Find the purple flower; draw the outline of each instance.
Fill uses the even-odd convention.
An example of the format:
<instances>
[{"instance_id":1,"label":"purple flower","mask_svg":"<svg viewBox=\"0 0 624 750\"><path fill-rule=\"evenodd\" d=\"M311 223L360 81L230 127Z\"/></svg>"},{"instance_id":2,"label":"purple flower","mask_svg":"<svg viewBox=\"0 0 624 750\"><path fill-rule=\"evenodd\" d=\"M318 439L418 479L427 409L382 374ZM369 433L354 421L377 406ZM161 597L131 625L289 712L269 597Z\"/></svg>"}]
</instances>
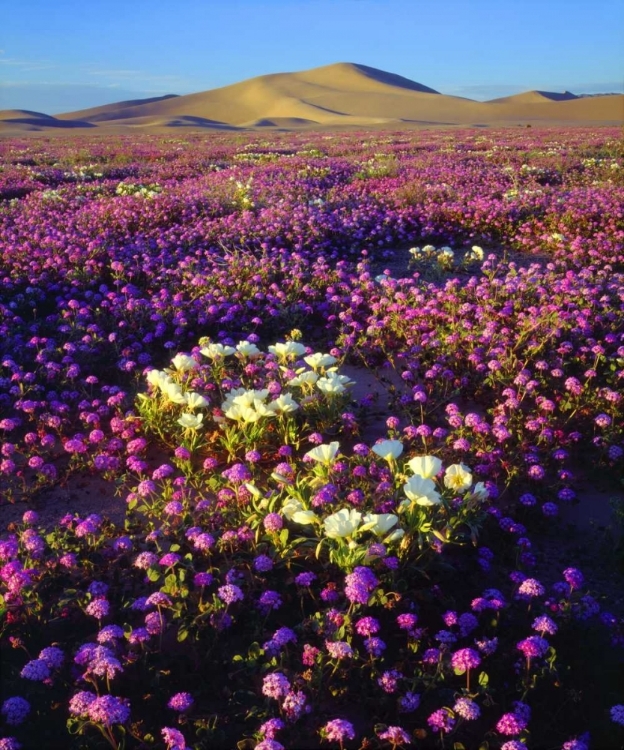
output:
<instances>
[{"instance_id":1,"label":"purple flower","mask_svg":"<svg viewBox=\"0 0 624 750\"><path fill-rule=\"evenodd\" d=\"M281 707L288 719L292 721L296 721L304 711L309 711L306 696L301 692L289 691L285 697Z\"/></svg>"},{"instance_id":2,"label":"purple flower","mask_svg":"<svg viewBox=\"0 0 624 750\"><path fill-rule=\"evenodd\" d=\"M309 587L314 581L317 577L315 573L311 572L304 572L297 575L294 580L296 585L304 587Z\"/></svg>"},{"instance_id":3,"label":"purple flower","mask_svg":"<svg viewBox=\"0 0 624 750\"><path fill-rule=\"evenodd\" d=\"M160 591L158 591L151 594L145 601L146 607L150 606L154 606L161 607L161 606L168 607L172 606L172 602L168 595Z\"/></svg>"},{"instance_id":4,"label":"purple flower","mask_svg":"<svg viewBox=\"0 0 624 750\"><path fill-rule=\"evenodd\" d=\"M583 585L584 579L583 574L576 568L571 567L564 570L563 575L565 581L570 585L571 589L579 589Z\"/></svg>"},{"instance_id":5,"label":"purple flower","mask_svg":"<svg viewBox=\"0 0 624 750\"><path fill-rule=\"evenodd\" d=\"M158 557L155 553L149 552L141 552L137 557L134 562L134 566L140 569L146 570L153 565L158 561Z\"/></svg>"},{"instance_id":6,"label":"purple flower","mask_svg":"<svg viewBox=\"0 0 624 750\"><path fill-rule=\"evenodd\" d=\"M162 556L158 562L161 566L165 567L169 567L173 566L180 561L181 557L178 553L169 552Z\"/></svg>"},{"instance_id":7,"label":"purple flower","mask_svg":"<svg viewBox=\"0 0 624 750\"><path fill-rule=\"evenodd\" d=\"M85 609L85 613L98 619L102 619L108 615L110 610L110 605L107 599L101 598L97 598L88 604Z\"/></svg>"},{"instance_id":8,"label":"purple flower","mask_svg":"<svg viewBox=\"0 0 624 750\"><path fill-rule=\"evenodd\" d=\"M206 586L211 585L214 579L213 575L207 572L200 572L195 574L193 581L196 586Z\"/></svg>"},{"instance_id":9,"label":"purple flower","mask_svg":"<svg viewBox=\"0 0 624 750\"><path fill-rule=\"evenodd\" d=\"M496 728L499 733L509 735L516 735L523 731L526 727L528 722L521 716L515 713L504 713L497 723Z\"/></svg>"},{"instance_id":10,"label":"purple flower","mask_svg":"<svg viewBox=\"0 0 624 750\"><path fill-rule=\"evenodd\" d=\"M455 725L455 720L447 709L442 708L435 711L428 717L427 722L433 731L438 731L447 733L451 731Z\"/></svg>"},{"instance_id":11,"label":"purple flower","mask_svg":"<svg viewBox=\"0 0 624 750\"><path fill-rule=\"evenodd\" d=\"M97 636L97 640L99 644L111 643L115 643L117 639L122 639L124 636L124 629L117 625L108 625L101 629Z\"/></svg>"},{"instance_id":12,"label":"purple flower","mask_svg":"<svg viewBox=\"0 0 624 750\"><path fill-rule=\"evenodd\" d=\"M368 616L358 620L355 625L355 629L358 634L364 636L369 636L379 632L380 626L378 620L372 617Z\"/></svg>"},{"instance_id":13,"label":"purple flower","mask_svg":"<svg viewBox=\"0 0 624 750\"><path fill-rule=\"evenodd\" d=\"M266 738L254 746L256 750L285 750L284 746L280 743L272 738Z\"/></svg>"},{"instance_id":14,"label":"purple flower","mask_svg":"<svg viewBox=\"0 0 624 750\"><path fill-rule=\"evenodd\" d=\"M383 740L387 740L391 743L393 748L403 744L410 744L411 740L410 736L403 728L396 726L388 726L386 729L378 733L378 737Z\"/></svg>"},{"instance_id":15,"label":"purple flower","mask_svg":"<svg viewBox=\"0 0 624 750\"><path fill-rule=\"evenodd\" d=\"M518 589L518 598L525 598L527 599L542 596L545 592L545 588L540 582L533 578L526 578L520 585Z\"/></svg>"},{"instance_id":16,"label":"purple flower","mask_svg":"<svg viewBox=\"0 0 624 750\"><path fill-rule=\"evenodd\" d=\"M399 711L403 713L409 713L415 711L420 705L421 700L419 695L409 691L405 693L405 695L399 698Z\"/></svg>"},{"instance_id":17,"label":"purple flower","mask_svg":"<svg viewBox=\"0 0 624 750\"><path fill-rule=\"evenodd\" d=\"M266 531L273 533L277 532L281 530L283 526L283 519L281 515L277 513L269 513L263 520L263 524Z\"/></svg>"},{"instance_id":18,"label":"purple flower","mask_svg":"<svg viewBox=\"0 0 624 750\"><path fill-rule=\"evenodd\" d=\"M266 614L272 610L277 610L282 606L283 602L278 592L271 590L267 590L261 595L258 602L260 611Z\"/></svg>"},{"instance_id":19,"label":"purple flower","mask_svg":"<svg viewBox=\"0 0 624 750\"><path fill-rule=\"evenodd\" d=\"M28 662L23 668L20 673L23 678L34 681L44 681L50 677L50 671L48 666L43 659L36 659Z\"/></svg>"},{"instance_id":20,"label":"purple flower","mask_svg":"<svg viewBox=\"0 0 624 750\"><path fill-rule=\"evenodd\" d=\"M614 706L610 710L610 716L612 721L621 725L624 726L624 704L619 704Z\"/></svg>"},{"instance_id":21,"label":"purple flower","mask_svg":"<svg viewBox=\"0 0 624 750\"><path fill-rule=\"evenodd\" d=\"M517 649L521 651L525 656L527 658L541 657L545 655L549 648L549 644L545 639L540 636L529 636L529 637L521 641L517 645Z\"/></svg>"},{"instance_id":22,"label":"purple flower","mask_svg":"<svg viewBox=\"0 0 624 750\"><path fill-rule=\"evenodd\" d=\"M395 693L398 688L398 681L403 678L403 674L396 670L386 670L377 681L379 685L386 693L391 694Z\"/></svg>"},{"instance_id":23,"label":"purple flower","mask_svg":"<svg viewBox=\"0 0 624 750\"><path fill-rule=\"evenodd\" d=\"M231 584L227 584L218 588L218 597L228 605L237 601L241 601L244 599L244 595L242 591L238 586Z\"/></svg>"},{"instance_id":24,"label":"purple flower","mask_svg":"<svg viewBox=\"0 0 624 750\"><path fill-rule=\"evenodd\" d=\"M479 666L481 662L481 658L478 652L470 648L465 648L454 652L451 658L451 664L454 669L462 672Z\"/></svg>"},{"instance_id":25,"label":"purple flower","mask_svg":"<svg viewBox=\"0 0 624 750\"><path fill-rule=\"evenodd\" d=\"M339 660L353 657L354 653L350 645L344 641L326 641L325 645L331 657Z\"/></svg>"},{"instance_id":26,"label":"purple flower","mask_svg":"<svg viewBox=\"0 0 624 750\"><path fill-rule=\"evenodd\" d=\"M3 702L0 712L5 718L7 724L14 726L22 723L26 718L31 710L30 703L25 699L19 696L15 696L7 699Z\"/></svg>"},{"instance_id":27,"label":"purple flower","mask_svg":"<svg viewBox=\"0 0 624 750\"><path fill-rule=\"evenodd\" d=\"M4 738L0 738L0 750L20 750L22 747L21 743L19 743L17 739L13 737L6 737Z\"/></svg>"},{"instance_id":28,"label":"purple flower","mask_svg":"<svg viewBox=\"0 0 624 750\"><path fill-rule=\"evenodd\" d=\"M368 568L361 566L357 566L352 573L345 576L345 594L350 601L354 603L367 604L370 592L378 585L378 580L372 571Z\"/></svg>"},{"instance_id":29,"label":"purple flower","mask_svg":"<svg viewBox=\"0 0 624 750\"><path fill-rule=\"evenodd\" d=\"M558 628L556 624L551 618L546 615L543 615L536 618L532 624L532 628L543 636L546 633L553 635L557 632Z\"/></svg>"},{"instance_id":30,"label":"purple flower","mask_svg":"<svg viewBox=\"0 0 624 750\"><path fill-rule=\"evenodd\" d=\"M274 739L277 733L285 728L285 724L281 719L277 718L272 718L267 721L261 725L258 731L264 738Z\"/></svg>"},{"instance_id":31,"label":"purple flower","mask_svg":"<svg viewBox=\"0 0 624 750\"><path fill-rule=\"evenodd\" d=\"M253 565L254 569L258 572L267 572L273 569L273 561L268 555L262 554L254 558Z\"/></svg>"},{"instance_id":32,"label":"purple flower","mask_svg":"<svg viewBox=\"0 0 624 750\"><path fill-rule=\"evenodd\" d=\"M86 716L90 705L96 700L97 695L88 691L80 691L71 697L69 704L69 710L72 715L79 716Z\"/></svg>"},{"instance_id":33,"label":"purple flower","mask_svg":"<svg viewBox=\"0 0 624 750\"><path fill-rule=\"evenodd\" d=\"M267 675L264 677L263 682L262 692L265 696L279 700L285 697L290 690L290 683L284 674L280 672L276 672Z\"/></svg>"},{"instance_id":34,"label":"purple flower","mask_svg":"<svg viewBox=\"0 0 624 750\"><path fill-rule=\"evenodd\" d=\"M47 647L41 650L39 654L38 659L43 661L47 665L50 670L57 669L62 666L65 656L64 652L60 648L53 646Z\"/></svg>"},{"instance_id":35,"label":"purple flower","mask_svg":"<svg viewBox=\"0 0 624 750\"><path fill-rule=\"evenodd\" d=\"M174 728L164 727L161 732L167 748L167 750L187 750L186 742L182 732Z\"/></svg>"},{"instance_id":36,"label":"purple flower","mask_svg":"<svg viewBox=\"0 0 624 750\"><path fill-rule=\"evenodd\" d=\"M355 730L353 726L349 721L342 719L335 719L327 722L321 730L324 735L324 739L331 742L337 742L341 744L345 742L345 740L351 740L355 738Z\"/></svg>"},{"instance_id":37,"label":"purple flower","mask_svg":"<svg viewBox=\"0 0 624 750\"><path fill-rule=\"evenodd\" d=\"M173 695L168 702L168 707L176 711L182 712L187 711L192 707L194 700L191 694L187 692L181 692Z\"/></svg>"},{"instance_id":38,"label":"purple flower","mask_svg":"<svg viewBox=\"0 0 624 750\"><path fill-rule=\"evenodd\" d=\"M453 711L459 716L465 720L475 720L480 717L481 712L480 707L471 699L463 697L458 698L453 707Z\"/></svg>"},{"instance_id":39,"label":"purple flower","mask_svg":"<svg viewBox=\"0 0 624 750\"><path fill-rule=\"evenodd\" d=\"M370 637L365 639L364 644L365 650L372 656L376 658L382 657L381 656L387 647L385 642L381 638L375 637Z\"/></svg>"},{"instance_id":40,"label":"purple flower","mask_svg":"<svg viewBox=\"0 0 624 750\"><path fill-rule=\"evenodd\" d=\"M93 700L88 707L87 712L89 719L95 723L100 723L106 726L110 726L114 724L124 724L130 719L130 708L127 700L109 695L104 695Z\"/></svg>"}]
</instances>

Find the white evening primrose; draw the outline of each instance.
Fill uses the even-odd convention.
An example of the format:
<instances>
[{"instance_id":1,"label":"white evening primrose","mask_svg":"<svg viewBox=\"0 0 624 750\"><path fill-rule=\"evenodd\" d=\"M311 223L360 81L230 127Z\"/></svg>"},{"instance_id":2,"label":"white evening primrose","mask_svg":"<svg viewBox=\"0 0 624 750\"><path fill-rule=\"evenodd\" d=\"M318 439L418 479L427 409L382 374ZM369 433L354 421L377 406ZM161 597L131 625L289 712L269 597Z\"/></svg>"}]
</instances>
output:
<instances>
[{"instance_id":1,"label":"white evening primrose","mask_svg":"<svg viewBox=\"0 0 624 750\"><path fill-rule=\"evenodd\" d=\"M339 449L339 444L336 440L328 444L319 445L309 451L304 455L315 461L329 466L335 459Z\"/></svg>"},{"instance_id":2,"label":"white evening primrose","mask_svg":"<svg viewBox=\"0 0 624 750\"><path fill-rule=\"evenodd\" d=\"M409 500L423 506L428 506L440 504L441 500L440 496L435 487L434 482L430 479L426 479L414 474L403 487L404 492Z\"/></svg>"},{"instance_id":3,"label":"white evening primrose","mask_svg":"<svg viewBox=\"0 0 624 750\"><path fill-rule=\"evenodd\" d=\"M379 442L372 446L372 451L387 461L392 461L402 454L403 450L403 445L400 441L388 439Z\"/></svg>"},{"instance_id":4,"label":"white evening primrose","mask_svg":"<svg viewBox=\"0 0 624 750\"><path fill-rule=\"evenodd\" d=\"M356 531L362 518L362 514L354 509L344 508L325 518L324 521L325 535L329 538L342 538L350 536Z\"/></svg>"},{"instance_id":5,"label":"white evening primrose","mask_svg":"<svg viewBox=\"0 0 624 750\"><path fill-rule=\"evenodd\" d=\"M312 371L306 371L301 373L300 373L294 378L288 382L288 386L293 387L299 387L307 385L313 386L318 380L319 376L316 372Z\"/></svg>"},{"instance_id":6,"label":"white evening primrose","mask_svg":"<svg viewBox=\"0 0 624 750\"><path fill-rule=\"evenodd\" d=\"M262 353L254 343L247 341L240 341L236 347L236 352L245 358L255 358L259 357Z\"/></svg>"},{"instance_id":7,"label":"white evening primrose","mask_svg":"<svg viewBox=\"0 0 624 750\"><path fill-rule=\"evenodd\" d=\"M182 404L186 405L186 394L184 393L179 385L171 381L168 381L163 388L163 392L165 395L171 402L182 405Z\"/></svg>"},{"instance_id":8,"label":"white evening primrose","mask_svg":"<svg viewBox=\"0 0 624 750\"><path fill-rule=\"evenodd\" d=\"M471 253L472 257L481 262L484 258L484 253L483 249L479 246L476 245L471 247Z\"/></svg>"},{"instance_id":9,"label":"white evening primrose","mask_svg":"<svg viewBox=\"0 0 624 750\"><path fill-rule=\"evenodd\" d=\"M196 415L188 413L183 413L177 421L177 423L186 429L198 430L202 426L203 420L204 415L201 413Z\"/></svg>"},{"instance_id":10,"label":"white evening primrose","mask_svg":"<svg viewBox=\"0 0 624 750\"><path fill-rule=\"evenodd\" d=\"M270 408L270 405L265 404L263 400L257 399L254 400L253 409L255 410L259 417L270 418L274 418L277 412Z\"/></svg>"},{"instance_id":11,"label":"white evening primrose","mask_svg":"<svg viewBox=\"0 0 624 750\"><path fill-rule=\"evenodd\" d=\"M196 369L199 367L199 363L191 356L184 354L177 354L171 361L171 363L178 372L185 373Z\"/></svg>"},{"instance_id":12,"label":"white evening primrose","mask_svg":"<svg viewBox=\"0 0 624 750\"><path fill-rule=\"evenodd\" d=\"M212 360L220 360L235 353L235 349L232 347L217 343L211 343L200 349L201 354Z\"/></svg>"},{"instance_id":13,"label":"white evening primrose","mask_svg":"<svg viewBox=\"0 0 624 750\"><path fill-rule=\"evenodd\" d=\"M405 536L405 531L400 528L396 529L384 539L384 544L390 544L397 541Z\"/></svg>"},{"instance_id":14,"label":"white evening primrose","mask_svg":"<svg viewBox=\"0 0 624 750\"><path fill-rule=\"evenodd\" d=\"M281 512L288 520L292 520L294 514L300 511L304 511L304 506L300 501L295 498L290 497L286 500L282 506Z\"/></svg>"},{"instance_id":15,"label":"white evening primrose","mask_svg":"<svg viewBox=\"0 0 624 750\"><path fill-rule=\"evenodd\" d=\"M299 357L305 354L306 348L305 346L294 341L290 341L283 343L277 343L274 345L268 347L268 351L276 356L280 360L284 361L293 358Z\"/></svg>"},{"instance_id":16,"label":"white evening primrose","mask_svg":"<svg viewBox=\"0 0 624 750\"><path fill-rule=\"evenodd\" d=\"M316 384L319 390L326 395L338 395L345 392L346 388L354 384L354 381L351 380L346 376L335 373L337 372L329 371L327 375L319 379Z\"/></svg>"},{"instance_id":17,"label":"white evening primrose","mask_svg":"<svg viewBox=\"0 0 624 750\"><path fill-rule=\"evenodd\" d=\"M224 411L224 415L229 419L247 424L257 422L260 416L256 410L246 405L234 404L231 407Z\"/></svg>"},{"instance_id":18,"label":"white evening primrose","mask_svg":"<svg viewBox=\"0 0 624 750\"><path fill-rule=\"evenodd\" d=\"M304 361L315 370L319 368L324 368L329 367L337 362L337 358L331 355L318 352L314 353L314 354L304 357Z\"/></svg>"},{"instance_id":19,"label":"white evening primrose","mask_svg":"<svg viewBox=\"0 0 624 750\"><path fill-rule=\"evenodd\" d=\"M148 384L149 384L162 390L167 383L171 382L171 378L164 371L153 369L148 372L146 377Z\"/></svg>"},{"instance_id":20,"label":"white evening primrose","mask_svg":"<svg viewBox=\"0 0 624 750\"><path fill-rule=\"evenodd\" d=\"M195 392L190 392L186 394L186 401L187 407L191 410L207 407L209 404L208 400L203 396Z\"/></svg>"},{"instance_id":21,"label":"white evening primrose","mask_svg":"<svg viewBox=\"0 0 624 750\"><path fill-rule=\"evenodd\" d=\"M398 516L385 513L387 514L367 514L363 516L363 522L366 528L378 536L385 534L398 523Z\"/></svg>"},{"instance_id":22,"label":"white evening primrose","mask_svg":"<svg viewBox=\"0 0 624 750\"><path fill-rule=\"evenodd\" d=\"M300 510L293 513L291 517L291 520L296 523L303 525L310 525L319 522L319 518L313 511L309 510Z\"/></svg>"},{"instance_id":23,"label":"white evening primrose","mask_svg":"<svg viewBox=\"0 0 624 750\"><path fill-rule=\"evenodd\" d=\"M442 463L440 459L433 456L428 455L424 456L418 456L413 458L407 462L407 465L414 474L426 479L432 479L441 471Z\"/></svg>"},{"instance_id":24,"label":"white evening primrose","mask_svg":"<svg viewBox=\"0 0 624 750\"><path fill-rule=\"evenodd\" d=\"M478 482L474 487L470 494L479 502L485 502L489 497L489 492L487 488L483 482Z\"/></svg>"},{"instance_id":25,"label":"white evening primrose","mask_svg":"<svg viewBox=\"0 0 624 750\"><path fill-rule=\"evenodd\" d=\"M287 393L284 393L269 403L267 408L278 414L292 413L298 409L299 405L293 398L291 394Z\"/></svg>"},{"instance_id":26,"label":"white evening primrose","mask_svg":"<svg viewBox=\"0 0 624 750\"><path fill-rule=\"evenodd\" d=\"M467 467L462 464L453 464L446 468L444 479L444 483L447 488L453 491L461 492L469 488L472 484L472 475Z\"/></svg>"}]
</instances>

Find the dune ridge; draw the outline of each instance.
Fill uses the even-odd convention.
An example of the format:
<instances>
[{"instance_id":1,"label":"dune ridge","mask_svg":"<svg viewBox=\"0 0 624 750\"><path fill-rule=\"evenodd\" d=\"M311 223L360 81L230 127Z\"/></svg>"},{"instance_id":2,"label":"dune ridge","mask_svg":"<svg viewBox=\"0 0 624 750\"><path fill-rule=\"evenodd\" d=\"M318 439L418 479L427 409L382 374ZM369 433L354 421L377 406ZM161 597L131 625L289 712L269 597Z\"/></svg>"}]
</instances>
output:
<instances>
[{"instance_id":1,"label":"dune ridge","mask_svg":"<svg viewBox=\"0 0 624 750\"><path fill-rule=\"evenodd\" d=\"M11 111L0 113L0 134L22 129L89 128L104 132L123 132L130 129L163 130L179 127L207 130L272 129L285 130L342 127L376 127L400 129L409 127L539 125L616 125L624 123L624 94L599 97L579 97L567 91L562 93L533 91L483 102L443 94L425 85L398 75L357 63L337 63L304 71L264 75L219 88L182 96L172 95L127 101L65 113L52 117L39 112Z\"/></svg>"}]
</instances>

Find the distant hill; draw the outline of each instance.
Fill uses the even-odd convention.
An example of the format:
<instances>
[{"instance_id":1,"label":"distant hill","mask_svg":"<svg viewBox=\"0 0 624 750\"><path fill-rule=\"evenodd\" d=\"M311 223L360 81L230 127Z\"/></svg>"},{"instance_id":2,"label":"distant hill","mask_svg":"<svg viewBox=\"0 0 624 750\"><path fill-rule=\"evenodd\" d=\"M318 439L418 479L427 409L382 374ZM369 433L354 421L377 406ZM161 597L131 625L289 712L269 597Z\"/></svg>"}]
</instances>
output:
<instances>
[{"instance_id":1,"label":"distant hill","mask_svg":"<svg viewBox=\"0 0 624 750\"><path fill-rule=\"evenodd\" d=\"M430 87L399 75L357 63L337 63L304 71L264 75L227 86L202 92L179 96L174 95L127 101L62 114L55 117L26 111L13 112L13 117L0 117L0 134L11 134L23 130L88 127L103 132L120 133L142 130L165 131L174 128L205 130L272 129L284 130L376 127L394 129L443 126L480 126L596 124L618 125L624 123L624 96L579 97L569 92L532 91L484 102L443 94Z\"/></svg>"}]
</instances>

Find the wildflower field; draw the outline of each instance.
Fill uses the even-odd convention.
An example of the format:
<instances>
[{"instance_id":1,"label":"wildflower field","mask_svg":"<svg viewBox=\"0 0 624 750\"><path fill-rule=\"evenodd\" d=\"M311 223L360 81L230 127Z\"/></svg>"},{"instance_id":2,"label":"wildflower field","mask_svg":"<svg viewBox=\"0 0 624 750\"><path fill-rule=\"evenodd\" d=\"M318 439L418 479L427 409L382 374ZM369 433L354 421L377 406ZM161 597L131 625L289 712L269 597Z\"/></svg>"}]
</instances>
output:
<instances>
[{"instance_id":1,"label":"wildflower field","mask_svg":"<svg viewBox=\"0 0 624 750\"><path fill-rule=\"evenodd\" d=\"M454 750L582 750L624 747L624 397L624 147L617 129L515 130L147 136L26 138L0 141L0 630L1 684L0 749L79 748L272 750L306 748L446 748ZM57 498L72 488L73 505L56 514Z\"/></svg>"}]
</instances>

